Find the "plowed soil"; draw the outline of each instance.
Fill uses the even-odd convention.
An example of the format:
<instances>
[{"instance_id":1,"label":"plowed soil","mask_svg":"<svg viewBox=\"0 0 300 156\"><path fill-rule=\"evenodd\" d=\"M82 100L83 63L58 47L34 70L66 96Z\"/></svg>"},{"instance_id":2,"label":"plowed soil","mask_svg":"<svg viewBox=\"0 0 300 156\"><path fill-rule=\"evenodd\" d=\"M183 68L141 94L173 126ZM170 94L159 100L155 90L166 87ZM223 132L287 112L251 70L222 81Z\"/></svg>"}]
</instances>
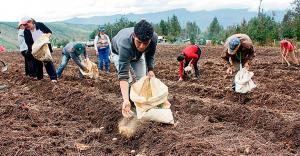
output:
<instances>
[{"instance_id":1,"label":"plowed soil","mask_svg":"<svg viewBox=\"0 0 300 156\"><path fill-rule=\"evenodd\" d=\"M163 81L169 88L170 93L169 98L176 121L176 125L168 125L150 122L143 123L133 138L128 139L118 134L118 121L122 120L121 109L122 101L114 66L110 65L110 74L101 74L99 80L79 79L77 68L71 60L58 84L52 84L47 76L41 81L36 81L24 76L23 58L20 53L6 53L0 54L0 58L9 64L9 71L0 74L0 83L8 85L8 88L0 92L0 155L98 155L250 155L300 155L300 67L293 66L289 67L281 63L279 48L263 47L256 48L256 54L252 70L255 74L253 80L258 86L253 92L243 95L232 92L230 88L233 76L226 76L226 68L221 59L222 47L205 47L200 63L201 73L201 79L178 83L178 64L175 57L183 47L171 45L160 45L157 50L155 72L157 77ZM57 50L54 54L56 68L60 62L61 51ZM94 53L90 52L91 60L96 61Z\"/></svg>"}]
</instances>

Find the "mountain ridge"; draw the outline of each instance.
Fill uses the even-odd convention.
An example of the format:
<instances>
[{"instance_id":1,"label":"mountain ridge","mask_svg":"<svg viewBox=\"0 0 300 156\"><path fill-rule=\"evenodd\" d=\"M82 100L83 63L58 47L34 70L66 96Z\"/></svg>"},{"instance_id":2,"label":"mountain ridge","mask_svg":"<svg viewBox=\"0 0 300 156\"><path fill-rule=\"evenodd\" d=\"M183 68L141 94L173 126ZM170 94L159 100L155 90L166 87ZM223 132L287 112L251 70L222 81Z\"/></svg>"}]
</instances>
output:
<instances>
[{"instance_id":1,"label":"mountain ridge","mask_svg":"<svg viewBox=\"0 0 300 156\"><path fill-rule=\"evenodd\" d=\"M153 13L137 14L132 13L126 14L117 14L109 16L94 16L87 18L80 18L76 17L64 21L65 23L78 24L87 24L102 25L106 23L112 23L121 18L121 17L125 17L132 21L138 21L143 18L148 20L153 23L159 23L161 19L166 20L173 15L177 16L182 26L184 26L186 22L190 21L191 22L195 21L201 30L206 30L213 18L217 17L221 25L225 27L232 25L238 24L244 19L247 21L253 17L257 15L257 12L252 12L247 9L221 9L209 11L204 10L198 11L189 11L185 9L181 8L182 9L176 9L172 10ZM278 10L273 11L267 11L266 13L270 15L275 15L274 18L277 22L281 21L286 11Z\"/></svg>"}]
</instances>

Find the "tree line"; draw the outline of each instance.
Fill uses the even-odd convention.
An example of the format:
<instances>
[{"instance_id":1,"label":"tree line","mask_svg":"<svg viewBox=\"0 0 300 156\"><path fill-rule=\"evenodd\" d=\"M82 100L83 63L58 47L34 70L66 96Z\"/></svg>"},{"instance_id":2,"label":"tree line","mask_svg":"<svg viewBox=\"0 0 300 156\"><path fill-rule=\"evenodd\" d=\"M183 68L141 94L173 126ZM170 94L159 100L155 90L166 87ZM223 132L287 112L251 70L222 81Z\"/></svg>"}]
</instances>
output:
<instances>
[{"instance_id":1,"label":"tree line","mask_svg":"<svg viewBox=\"0 0 300 156\"><path fill-rule=\"evenodd\" d=\"M196 23L191 21L182 26L177 16L174 15L166 20L162 20L158 23L153 23L156 33L161 36L165 36L168 42L174 43L175 42L182 42L186 39L189 39L198 43L203 42L203 40L212 40L214 44L220 44L228 37L233 34L238 33L243 33L247 34L252 38L255 43L262 45L272 44L274 40L279 40L285 38L295 39L295 41L300 39L300 0L295 0L291 5L291 9L287 11L282 21L280 22L275 21L275 14L269 15L264 12L265 11L259 9L257 16L252 18L248 21L242 20L240 24L230 26L225 28L221 25L216 16L212 21L206 31L201 32L200 28ZM111 38L117 34L121 29L134 26L136 22L129 21L126 17L122 17L114 23L109 23L104 25L106 32ZM99 30L94 30L90 35L90 39L93 39L96 35Z\"/></svg>"}]
</instances>

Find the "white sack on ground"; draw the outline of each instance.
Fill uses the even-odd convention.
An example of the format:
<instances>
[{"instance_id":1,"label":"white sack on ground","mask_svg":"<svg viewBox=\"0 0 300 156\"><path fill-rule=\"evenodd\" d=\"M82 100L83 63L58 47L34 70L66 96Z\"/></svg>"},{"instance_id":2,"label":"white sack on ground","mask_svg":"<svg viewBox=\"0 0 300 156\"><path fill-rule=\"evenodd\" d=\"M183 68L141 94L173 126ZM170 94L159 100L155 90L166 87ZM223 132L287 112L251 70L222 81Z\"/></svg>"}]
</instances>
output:
<instances>
[{"instance_id":1,"label":"white sack on ground","mask_svg":"<svg viewBox=\"0 0 300 156\"><path fill-rule=\"evenodd\" d=\"M235 91L239 93L246 93L250 91L255 88L256 88L256 86L252 80L251 78L252 78L254 74L253 72L249 72L247 69L243 68L238 71L238 72L235 76L235 81L234 79L235 85Z\"/></svg>"}]
</instances>

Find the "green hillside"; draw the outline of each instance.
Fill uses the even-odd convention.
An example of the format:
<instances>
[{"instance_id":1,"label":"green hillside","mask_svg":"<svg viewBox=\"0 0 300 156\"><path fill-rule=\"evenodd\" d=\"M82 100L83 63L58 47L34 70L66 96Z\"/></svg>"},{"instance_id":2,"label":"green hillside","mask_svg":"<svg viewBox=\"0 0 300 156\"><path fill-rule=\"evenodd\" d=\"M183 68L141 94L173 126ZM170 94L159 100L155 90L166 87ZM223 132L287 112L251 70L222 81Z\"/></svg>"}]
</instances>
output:
<instances>
[{"instance_id":1,"label":"green hillside","mask_svg":"<svg viewBox=\"0 0 300 156\"><path fill-rule=\"evenodd\" d=\"M60 42L68 40L69 41L87 41L89 38L89 34L98 26L94 25L85 25L69 24L60 22L57 22L53 23L44 23L53 31L53 35L52 38L53 44L57 44ZM18 50L17 35L18 30L17 29L17 23L15 22L0 22L0 28L1 32L0 37L0 44L5 46L8 50L9 51L13 51Z\"/></svg>"}]
</instances>

